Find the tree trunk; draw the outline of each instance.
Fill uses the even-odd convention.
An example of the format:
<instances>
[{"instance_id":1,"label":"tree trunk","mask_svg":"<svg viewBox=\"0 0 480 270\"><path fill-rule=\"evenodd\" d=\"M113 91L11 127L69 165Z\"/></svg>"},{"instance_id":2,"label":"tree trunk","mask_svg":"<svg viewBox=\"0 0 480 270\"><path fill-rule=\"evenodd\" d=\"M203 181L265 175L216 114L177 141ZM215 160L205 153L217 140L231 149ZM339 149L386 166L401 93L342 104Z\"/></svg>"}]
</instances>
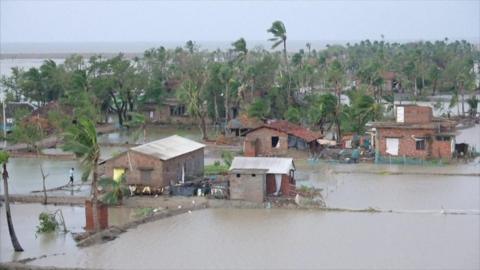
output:
<instances>
[{"instance_id":1,"label":"tree trunk","mask_svg":"<svg viewBox=\"0 0 480 270\"><path fill-rule=\"evenodd\" d=\"M228 121L230 120L230 116L229 99L229 91L228 82L225 86L225 125L224 130L225 128L225 133L226 135L227 129Z\"/></svg>"},{"instance_id":2,"label":"tree trunk","mask_svg":"<svg viewBox=\"0 0 480 270\"><path fill-rule=\"evenodd\" d=\"M42 165L40 165L40 167L42 178L42 185L44 198L43 199L43 204L46 205L47 203L47 198L46 185L45 181L46 183L46 177L49 175L45 175Z\"/></svg>"},{"instance_id":3,"label":"tree trunk","mask_svg":"<svg viewBox=\"0 0 480 270\"><path fill-rule=\"evenodd\" d=\"M285 65L286 69L286 74L288 77L287 94L288 98L287 101L289 106L292 105L293 102L291 94L291 82L289 66L288 61L286 45L286 39L285 41L284 39L283 44L284 49L283 49Z\"/></svg>"},{"instance_id":4,"label":"tree trunk","mask_svg":"<svg viewBox=\"0 0 480 270\"><path fill-rule=\"evenodd\" d=\"M208 137L206 127L205 117L203 114L200 118L200 125L199 125L202 135L202 140L207 141L208 139Z\"/></svg>"},{"instance_id":5,"label":"tree trunk","mask_svg":"<svg viewBox=\"0 0 480 270\"><path fill-rule=\"evenodd\" d=\"M465 115L465 111L464 107L465 99L464 94L465 94L464 92L465 88L464 90L464 85L462 82L461 86L460 91L461 89L462 106L462 117L466 116Z\"/></svg>"},{"instance_id":6,"label":"tree trunk","mask_svg":"<svg viewBox=\"0 0 480 270\"><path fill-rule=\"evenodd\" d=\"M3 163L3 175L2 173L4 184L4 192L5 210L9 233L13 247L16 252L22 252L23 250L16 236L11 216L11 212L9 203L8 182L8 172L6 167L6 163Z\"/></svg>"},{"instance_id":7,"label":"tree trunk","mask_svg":"<svg viewBox=\"0 0 480 270\"><path fill-rule=\"evenodd\" d=\"M436 78L433 82L433 86L432 95L435 96L436 94L437 80Z\"/></svg>"},{"instance_id":8,"label":"tree trunk","mask_svg":"<svg viewBox=\"0 0 480 270\"><path fill-rule=\"evenodd\" d=\"M100 230L99 218L98 211L98 194L97 183L98 175L97 171L98 167L98 159L94 159L93 174L91 187L92 191L91 190L92 199L91 201L92 205L93 223L94 227L94 231L97 232Z\"/></svg>"},{"instance_id":9,"label":"tree trunk","mask_svg":"<svg viewBox=\"0 0 480 270\"><path fill-rule=\"evenodd\" d=\"M219 115L218 108L217 100L217 96L215 93L214 98L214 124L216 125L218 122Z\"/></svg>"}]
</instances>

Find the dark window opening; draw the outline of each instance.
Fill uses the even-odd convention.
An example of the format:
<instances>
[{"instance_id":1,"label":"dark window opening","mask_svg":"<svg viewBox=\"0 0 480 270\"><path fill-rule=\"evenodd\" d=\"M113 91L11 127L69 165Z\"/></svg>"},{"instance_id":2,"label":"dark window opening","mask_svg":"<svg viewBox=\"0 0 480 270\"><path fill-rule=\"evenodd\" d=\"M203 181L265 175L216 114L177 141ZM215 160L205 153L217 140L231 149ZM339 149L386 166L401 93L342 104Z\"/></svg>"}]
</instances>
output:
<instances>
[{"instance_id":1,"label":"dark window opening","mask_svg":"<svg viewBox=\"0 0 480 270\"><path fill-rule=\"evenodd\" d=\"M240 174L236 174L236 177L239 178L240 176Z\"/></svg>"},{"instance_id":2,"label":"dark window opening","mask_svg":"<svg viewBox=\"0 0 480 270\"><path fill-rule=\"evenodd\" d=\"M279 137L277 136L272 136L271 139L271 146L274 147L278 147L279 141Z\"/></svg>"},{"instance_id":3,"label":"dark window opening","mask_svg":"<svg viewBox=\"0 0 480 270\"><path fill-rule=\"evenodd\" d=\"M185 106L183 105L178 105L174 106L170 106L170 115L173 116L184 116L186 111Z\"/></svg>"},{"instance_id":4,"label":"dark window opening","mask_svg":"<svg viewBox=\"0 0 480 270\"><path fill-rule=\"evenodd\" d=\"M256 177L256 174L252 174L252 177Z\"/></svg>"},{"instance_id":5,"label":"dark window opening","mask_svg":"<svg viewBox=\"0 0 480 270\"><path fill-rule=\"evenodd\" d=\"M426 146L426 140L424 139L419 139L421 140L416 140L416 150L425 150Z\"/></svg>"}]
</instances>

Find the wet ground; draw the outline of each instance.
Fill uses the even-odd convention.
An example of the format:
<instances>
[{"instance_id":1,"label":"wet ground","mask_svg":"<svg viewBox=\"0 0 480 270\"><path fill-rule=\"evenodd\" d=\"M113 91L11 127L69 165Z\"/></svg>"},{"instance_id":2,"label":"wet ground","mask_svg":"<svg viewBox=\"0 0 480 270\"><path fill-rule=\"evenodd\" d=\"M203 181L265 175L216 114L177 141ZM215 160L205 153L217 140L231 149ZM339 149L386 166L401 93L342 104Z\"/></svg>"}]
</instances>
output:
<instances>
[{"instance_id":1,"label":"wet ground","mask_svg":"<svg viewBox=\"0 0 480 270\"><path fill-rule=\"evenodd\" d=\"M38 223L38 214L46 207L34 204L16 204L11 207L18 237L27 252L16 254L12 252L4 218L4 208L0 207L1 261L56 254L30 263L36 265L125 269L142 268L228 268L232 269L247 268L290 269L295 268L402 269L480 269L480 176L480 164L478 159L472 163L437 166L420 166L357 164L340 164L321 162L296 161L296 172L297 184L321 188L328 207L350 209L365 209L370 207L387 211L392 210L402 213L365 213L259 209L254 210L238 209L207 209L142 225L123 234L115 241L80 249L75 246L70 234L35 237L35 227ZM39 165L43 164L47 171L52 172L46 183L53 187L63 184L68 171L63 169L74 166L79 179L80 169L75 161L67 161L13 158L9 164L11 190L15 193L41 188ZM73 230L80 230L84 225L84 208L48 206L49 211L60 207ZM138 210L123 210L113 209L109 218L112 224L135 218ZM476 128L467 130L465 138L470 141L478 139ZM215 150L210 154L213 158L221 152Z\"/></svg>"}]
</instances>

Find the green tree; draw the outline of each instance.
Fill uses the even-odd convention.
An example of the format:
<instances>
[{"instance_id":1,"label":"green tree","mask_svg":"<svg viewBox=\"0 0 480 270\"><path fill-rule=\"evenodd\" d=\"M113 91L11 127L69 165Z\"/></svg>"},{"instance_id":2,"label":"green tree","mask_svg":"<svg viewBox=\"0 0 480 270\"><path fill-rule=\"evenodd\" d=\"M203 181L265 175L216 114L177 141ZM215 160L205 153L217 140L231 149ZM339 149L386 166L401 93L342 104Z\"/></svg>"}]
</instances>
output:
<instances>
[{"instance_id":1,"label":"green tree","mask_svg":"<svg viewBox=\"0 0 480 270\"><path fill-rule=\"evenodd\" d=\"M23 249L20 244L16 236L12 219L9 201L8 185L8 181L9 175L7 169L7 165L9 157L8 153L4 151L0 151L0 162L3 166L3 171L2 175L4 184L4 194L5 210L8 228L10 237L12 244L13 247L16 252L20 252L24 250Z\"/></svg>"},{"instance_id":2,"label":"green tree","mask_svg":"<svg viewBox=\"0 0 480 270\"><path fill-rule=\"evenodd\" d=\"M98 163L100 156L100 147L97 140L97 134L94 122L89 119L81 118L76 125L72 125L63 136L64 143L63 148L64 150L73 152L77 157L81 159L81 162L84 172L82 179L86 180L90 174L92 174L91 193L91 200L93 211L93 216L94 230L99 231L98 200L98 190L97 186L98 176Z\"/></svg>"},{"instance_id":3,"label":"green tree","mask_svg":"<svg viewBox=\"0 0 480 270\"><path fill-rule=\"evenodd\" d=\"M274 49L280 45L281 44L283 44L283 52L286 75L290 77L289 66L288 62L287 49L286 40L287 42L287 34L285 26L283 22L279 21L274 21L269 29L267 29L267 32L272 34L274 36L268 40L273 42L272 49ZM292 102L291 92L290 85L290 78L288 79L287 92L289 106Z\"/></svg>"}]
</instances>

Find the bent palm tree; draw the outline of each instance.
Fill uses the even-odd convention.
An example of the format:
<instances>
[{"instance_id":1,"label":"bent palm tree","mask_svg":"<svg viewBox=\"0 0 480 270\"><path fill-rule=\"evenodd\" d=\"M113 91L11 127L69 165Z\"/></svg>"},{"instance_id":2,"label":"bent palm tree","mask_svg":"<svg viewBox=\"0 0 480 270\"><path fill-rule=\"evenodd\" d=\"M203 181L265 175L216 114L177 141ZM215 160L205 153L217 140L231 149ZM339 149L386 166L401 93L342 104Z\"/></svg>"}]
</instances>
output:
<instances>
[{"instance_id":1,"label":"bent palm tree","mask_svg":"<svg viewBox=\"0 0 480 270\"><path fill-rule=\"evenodd\" d=\"M245 59L248 52L247 46L246 42L244 38L241 38L232 43L233 48L234 46L233 50L239 54L238 57L238 61L241 62Z\"/></svg>"},{"instance_id":2,"label":"bent palm tree","mask_svg":"<svg viewBox=\"0 0 480 270\"><path fill-rule=\"evenodd\" d=\"M18 241L18 240L15 233L13 224L11 216L10 205L9 205L8 182L8 177L9 177L6 165L8 161L9 157L8 153L3 151L0 151L0 163L2 163L3 167L3 175L2 173L4 184L4 193L5 209L7 222L11 241L15 251L19 252L23 251L23 249Z\"/></svg>"},{"instance_id":3,"label":"bent palm tree","mask_svg":"<svg viewBox=\"0 0 480 270\"><path fill-rule=\"evenodd\" d=\"M97 139L97 135L95 126L92 120L83 118L79 120L77 124L70 127L64 135L64 141L63 150L73 152L77 157L82 159L81 163L85 172L82 176L82 180L86 180L92 172L91 195L91 199L93 211L93 223L95 232L99 230L98 208L98 191L97 187L98 173L97 171L100 154L100 148Z\"/></svg>"},{"instance_id":4,"label":"bent palm tree","mask_svg":"<svg viewBox=\"0 0 480 270\"><path fill-rule=\"evenodd\" d=\"M288 62L286 45L287 35L286 29L284 24L280 21L274 21L269 29L266 31L272 34L273 34L273 38L267 39L270 41L274 42L272 46L273 50L281 44L283 44L283 53L285 64L286 71L288 78L288 85L287 92L289 104L291 103L290 86L290 75Z\"/></svg>"}]
</instances>

